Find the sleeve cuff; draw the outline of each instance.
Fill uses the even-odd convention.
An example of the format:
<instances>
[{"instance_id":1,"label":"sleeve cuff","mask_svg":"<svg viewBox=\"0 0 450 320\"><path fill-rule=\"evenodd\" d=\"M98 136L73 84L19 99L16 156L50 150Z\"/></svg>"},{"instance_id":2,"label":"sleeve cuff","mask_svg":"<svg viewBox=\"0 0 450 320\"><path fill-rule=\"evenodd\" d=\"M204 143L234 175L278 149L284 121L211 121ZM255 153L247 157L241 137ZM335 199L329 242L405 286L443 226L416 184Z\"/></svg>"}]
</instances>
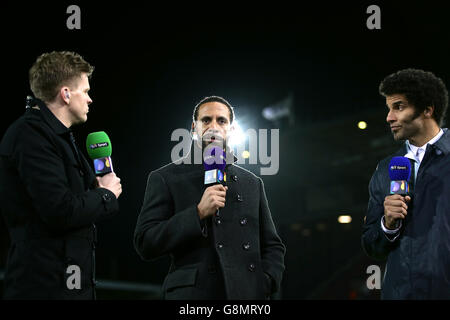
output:
<instances>
[{"instance_id":1,"label":"sleeve cuff","mask_svg":"<svg viewBox=\"0 0 450 320\"><path fill-rule=\"evenodd\" d=\"M93 190L99 194L101 198L106 212L110 213L114 213L118 211L119 210L118 205L118 201L114 193L109 190L105 188L98 188Z\"/></svg>"},{"instance_id":2,"label":"sleeve cuff","mask_svg":"<svg viewBox=\"0 0 450 320\"><path fill-rule=\"evenodd\" d=\"M203 237L207 238L208 236L208 230L207 225L205 219L204 220L200 220L200 224L202 235Z\"/></svg>"},{"instance_id":3,"label":"sleeve cuff","mask_svg":"<svg viewBox=\"0 0 450 320\"><path fill-rule=\"evenodd\" d=\"M392 242L396 240L400 234L400 230L402 226L402 222L401 220L397 220L396 225L396 229L390 230L392 229L387 229L384 224L385 220L384 214L381 219L381 227L387 239Z\"/></svg>"}]
</instances>

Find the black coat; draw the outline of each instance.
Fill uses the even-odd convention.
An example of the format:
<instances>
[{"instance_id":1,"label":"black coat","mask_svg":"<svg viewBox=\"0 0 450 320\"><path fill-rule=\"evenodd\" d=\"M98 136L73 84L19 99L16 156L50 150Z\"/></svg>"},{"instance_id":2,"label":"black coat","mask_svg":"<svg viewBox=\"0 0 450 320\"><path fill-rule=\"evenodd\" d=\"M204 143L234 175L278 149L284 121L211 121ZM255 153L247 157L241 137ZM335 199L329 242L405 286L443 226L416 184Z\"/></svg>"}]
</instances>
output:
<instances>
[{"instance_id":1,"label":"black coat","mask_svg":"<svg viewBox=\"0 0 450 320\"><path fill-rule=\"evenodd\" d=\"M0 145L0 207L10 233L11 245L8 256L5 278L4 299L91 299L95 297L93 282L95 281L95 244L96 232L94 223L103 218L109 217L118 211L118 201L113 193L103 188L95 188L96 181L92 169L80 151L75 152L71 139L71 132L52 113L43 102L38 102L39 110L28 108L24 115L14 122L5 133ZM67 279L75 273L67 267L72 265L79 266L81 275L81 288L68 290Z\"/></svg>"},{"instance_id":2,"label":"black coat","mask_svg":"<svg viewBox=\"0 0 450 320\"><path fill-rule=\"evenodd\" d=\"M285 248L277 234L268 205L262 180L249 171L233 164L227 164L226 169L228 190L225 207L220 209L219 217L207 218L203 225L199 218L196 207L204 193L204 169L202 164L179 164L171 163L149 174L143 205L136 226L134 241L137 252L144 259L151 259L167 254L171 255L171 266L163 284L164 298L169 299L266 299L272 293L279 289L284 269L284 260Z\"/></svg>"},{"instance_id":3,"label":"black coat","mask_svg":"<svg viewBox=\"0 0 450 320\"><path fill-rule=\"evenodd\" d=\"M381 161L378 166L370 182L369 189L370 196L365 224L363 228L362 243L363 247L369 256L379 260L387 259L386 270L382 285L382 299L450 299L450 132L444 128L444 135L433 145L428 145L422 162L420 166L412 195L412 202L409 206L406 218L403 222L399 237L391 243L382 230L380 220L384 213L383 203L385 196L389 195L389 187L390 183L388 168L392 156L404 156L406 152L406 146L402 147L397 153Z\"/></svg>"}]
</instances>

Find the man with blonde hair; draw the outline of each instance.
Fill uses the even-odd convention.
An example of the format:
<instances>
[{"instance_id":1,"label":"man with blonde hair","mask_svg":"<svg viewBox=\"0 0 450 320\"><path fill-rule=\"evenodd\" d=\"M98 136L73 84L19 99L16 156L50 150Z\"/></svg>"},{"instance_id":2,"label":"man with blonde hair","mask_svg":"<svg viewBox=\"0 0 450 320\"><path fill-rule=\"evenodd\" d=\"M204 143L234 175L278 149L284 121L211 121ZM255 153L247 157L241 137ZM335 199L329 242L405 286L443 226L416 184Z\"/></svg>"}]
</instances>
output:
<instances>
[{"instance_id":1,"label":"man with blonde hair","mask_svg":"<svg viewBox=\"0 0 450 320\"><path fill-rule=\"evenodd\" d=\"M73 126L87 121L87 114L92 101L89 95L89 78L94 68L78 54L71 52L51 52L40 55L29 71L30 87L36 97L28 99L25 113L8 128L0 144L0 207L8 228L11 240L5 276L4 299L95 299L95 266L96 222L110 217L118 211L118 198L122 191L119 177L112 173L96 178L91 167L77 146L72 130Z\"/></svg>"}]
</instances>

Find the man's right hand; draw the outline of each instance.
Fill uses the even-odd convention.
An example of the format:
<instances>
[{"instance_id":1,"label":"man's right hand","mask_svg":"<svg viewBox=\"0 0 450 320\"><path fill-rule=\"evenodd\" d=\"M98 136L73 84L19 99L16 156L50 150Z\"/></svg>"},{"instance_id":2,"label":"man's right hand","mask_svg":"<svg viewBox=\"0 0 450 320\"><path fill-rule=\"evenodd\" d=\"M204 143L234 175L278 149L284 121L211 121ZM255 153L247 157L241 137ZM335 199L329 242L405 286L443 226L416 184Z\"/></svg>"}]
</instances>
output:
<instances>
[{"instance_id":1,"label":"man's right hand","mask_svg":"<svg viewBox=\"0 0 450 320\"><path fill-rule=\"evenodd\" d=\"M411 196L402 196L397 194L395 195L385 196L384 206L385 226L388 229L396 229L396 221L399 219L405 219L407 212L408 207L407 203L411 202Z\"/></svg>"},{"instance_id":2,"label":"man's right hand","mask_svg":"<svg viewBox=\"0 0 450 320\"><path fill-rule=\"evenodd\" d=\"M209 187L205 190L202 197L200 202L197 206L197 209L200 219L203 219L214 214L219 208L223 208L225 205L226 192L229 188L220 184L218 184Z\"/></svg>"},{"instance_id":3,"label":"man's right hand","mask_svg":"<svg viewBox=\"0 0 450 320\"><path fill-rule=\"evenodd\" d=\"M100 177L96 177L98 184L99 187L107 189L114 193L114 194L118 199L122 191L122 187L120 182L120 178L118 178L114 172L112 172Z\"/></svg>"}]
</instances>

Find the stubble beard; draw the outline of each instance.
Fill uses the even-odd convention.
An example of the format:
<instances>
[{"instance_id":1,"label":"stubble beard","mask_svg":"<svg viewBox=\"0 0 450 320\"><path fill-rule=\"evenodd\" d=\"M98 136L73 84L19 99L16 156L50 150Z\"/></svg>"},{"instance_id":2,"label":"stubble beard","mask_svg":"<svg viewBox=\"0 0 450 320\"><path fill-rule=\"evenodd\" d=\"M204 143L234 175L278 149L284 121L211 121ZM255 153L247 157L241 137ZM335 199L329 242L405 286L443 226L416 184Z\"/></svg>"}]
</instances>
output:
<instances>
[{"instance_id":1,"label":"stubble beard","mask_svg":"<svg viewBox=\"0 0 450 320\"><path fill-rule=\"evenodd\" d=\"M409 140L414 137L420 134L420 129L415 124L414 126L414 121L421 115L416 113L411 116L412 117L402 122L401 129L396 132L392 132L394 140L397 141L404 141Z\"/></svg>"}]
</instances>

